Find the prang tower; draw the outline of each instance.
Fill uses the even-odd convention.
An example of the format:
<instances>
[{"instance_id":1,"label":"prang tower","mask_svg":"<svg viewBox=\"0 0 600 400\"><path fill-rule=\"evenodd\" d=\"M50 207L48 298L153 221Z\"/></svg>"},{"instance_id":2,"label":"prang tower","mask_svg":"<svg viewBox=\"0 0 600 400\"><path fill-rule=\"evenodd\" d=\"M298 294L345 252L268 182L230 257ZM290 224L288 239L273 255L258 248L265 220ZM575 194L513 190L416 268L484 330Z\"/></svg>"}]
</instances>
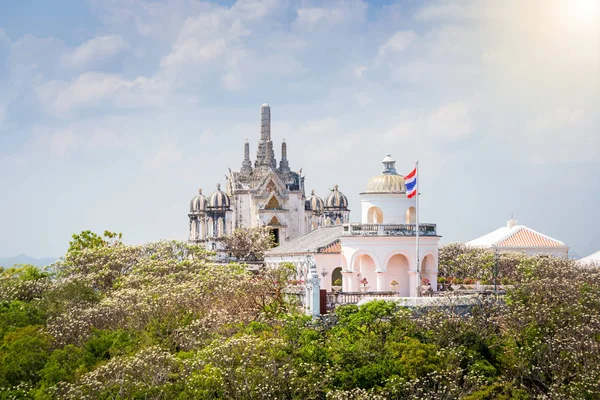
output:
<instances>
[{"instance_id":1,"label":"prang tower","mask_svg":"<svg viewBox=\"0 0 600 400\"><path fill-rule=\"evenodd\" d=\"M271 110L268 104L263 104L260 109L260 134L254 166L250 158L250 145L247 139L244 145L244 158L239 171L230 171L226 178L225 193L219 189L207 198L200 194L192 199L189 216L190 224L190 242L206 243L206 247L213 250L220 250L219 238L237 228L268 226L272 230L276 243L280 244L309 232L322 225L342 224L348 222L349 214L347 198L338 189L336 184L329 196L324 200L312 193L308 198L305 197L304 178L301 173L291 170L287 156L287 145L284 139L281 144L281 158L278 166L271 137Z\"/></svg>"}]
</instances>

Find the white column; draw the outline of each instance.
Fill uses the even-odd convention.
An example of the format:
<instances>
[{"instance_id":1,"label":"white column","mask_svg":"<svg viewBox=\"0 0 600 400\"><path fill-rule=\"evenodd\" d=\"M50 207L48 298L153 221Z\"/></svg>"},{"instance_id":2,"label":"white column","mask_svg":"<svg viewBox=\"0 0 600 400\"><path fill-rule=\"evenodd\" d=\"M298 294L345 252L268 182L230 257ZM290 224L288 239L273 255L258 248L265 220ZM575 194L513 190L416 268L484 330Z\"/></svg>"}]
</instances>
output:
<instances>
[{"instance_id":1,"label":"white column","mask_svg":"<svg viewBox=\"0 0 600 400\"><path fill-rule=\"evenodd\" d=\"M385 286L386 282L386 274L387 273L378 271L376 274L376 289L379 293L379 291L384 291L386 290Z\"/></svg>"},{"instance_id":2,"label":"white column","mask_svg":"<svg viewBox=\"0 0 600 400\"><path fill-rule=\"evenodd\" d=\"M408 271L410 285L410 289L409 296L412 297L418 297L417 288L417 271L411 270Z\"/></svg>"},{"instance_id":3,"label":"white column","mask_svg":"<svg viewBox=\"0 0 600 400\"><path fill-rule=\"evenodd\" d=\"M351 283L352 277L355 273L348 271L342 271L342 291L345 292L352 291L351 288Z\"/></svg>"}]
</instances>

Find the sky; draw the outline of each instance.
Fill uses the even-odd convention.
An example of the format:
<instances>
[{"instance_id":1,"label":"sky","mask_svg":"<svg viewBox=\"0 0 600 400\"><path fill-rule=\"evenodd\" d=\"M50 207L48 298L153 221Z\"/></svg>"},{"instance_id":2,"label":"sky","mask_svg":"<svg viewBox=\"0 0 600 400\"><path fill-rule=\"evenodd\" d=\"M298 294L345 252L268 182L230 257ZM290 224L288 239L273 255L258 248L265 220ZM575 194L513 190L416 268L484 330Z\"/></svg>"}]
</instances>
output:
<instances>
[{"instance_id":1,"label":"sky","mask_svg":"<svg viewBox=\"0 0 600 400\"><path fill-rule=\"evenodd\" d=\"M253 158L260 135L259 105L271 104L273 140L278 160L281 140L286 139L291 169L304 171L306 187L324 198L335 183L349 197L352 221L360 221L360 196L371 176L381 173L383 156L391 152L400 173L408 173L419 159L421 221L436 223L443 243L470 240L503 226L512 214L522 224L567 243L581 257L600 249L600 9L596 0L458 0L346 1L240 0L236 1L156 0L26 0L0 3L0 249L0 257L24 253L36 257L59 256L66 251L71 234L85 230L122 232L126 243L187 238L189 201L201 186L207 194L224 181L227 171L241 168L244 140L249 139Z\"/></svg>"}]
</instances>

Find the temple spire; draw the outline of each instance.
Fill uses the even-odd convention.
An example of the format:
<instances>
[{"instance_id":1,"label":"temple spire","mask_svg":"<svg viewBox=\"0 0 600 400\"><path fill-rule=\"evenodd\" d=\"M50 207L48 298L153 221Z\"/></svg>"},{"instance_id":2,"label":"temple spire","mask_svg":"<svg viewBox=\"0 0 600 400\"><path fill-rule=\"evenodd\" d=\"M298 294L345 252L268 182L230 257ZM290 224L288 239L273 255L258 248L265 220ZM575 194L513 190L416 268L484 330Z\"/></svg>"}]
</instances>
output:
<instances>
[{"instance_id":1,"label":"temple spire","mask_svg":"<svg viewBox=\"0 0 600 400\"><path fill-rule=\"evenodd\" d=\"M271 140L270 124L271 120L271 111L268 104L263 104L260 109L261 129L261 138L258 145L256 161L255 162L255 168L266 167L275 169L277 166L273 149L273 144Z\"/></svg>"},{"instance_id":2,"label":"temple spire","mask_svg":"<svg viewBox=\"0 0 600 400\"><path fill-rule=\"evenodd\" d=\"M271 140L270 130L271 118L271 111L269 105L265 103L261 105L260 111L261 129L261 140L267 141Z\"/></svg>"},{"instance_id":3,"label":"temple spire","mask_svg":"<svg viewBox=\"0 0 600 400\"><path fill-rule=\"evenodd\" d=\"M248 139L246 139L244 146L244 159L242 165L241 172L250 173L252 172L252 164L250 160L250 156L249 145Z\"/></svg>"},{"instance_id":4,"label":"temple spire","mask_svg":"<svg viewBox=\"0 0 600 400\"><path fill-rule=\"evenodd\" d=\"M281 147L281 151L280 170L283 171L289 171L289 163L287 157L287 145L285 141L285 139L284 138Z\"/></svg>"}]
</instances>

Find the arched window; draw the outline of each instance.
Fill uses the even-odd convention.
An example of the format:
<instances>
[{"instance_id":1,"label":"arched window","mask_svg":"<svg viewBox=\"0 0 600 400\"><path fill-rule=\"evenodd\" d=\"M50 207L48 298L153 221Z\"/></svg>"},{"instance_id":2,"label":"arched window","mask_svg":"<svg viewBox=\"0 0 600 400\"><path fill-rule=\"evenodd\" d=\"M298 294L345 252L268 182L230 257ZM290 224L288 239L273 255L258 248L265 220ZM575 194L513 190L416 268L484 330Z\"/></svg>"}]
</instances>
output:
<instances>
[{"instance_id":1,"label":"arched window","mask_svg":"<svg viewBox=\"0 0 600 400\"><path fill-rule=\"evenodd\" d=\"M411 207L407 210L406 215L406 223L409 224L415 224L416 222L416 211L415 207Z\"/></svg>"},{"instance_id":2,"label":"arched window","mask_svg":"<svg viewBox=\"0 0 600 400\"><path fill-rule=\"evenodd\" d=\"M383 213L381 209L377 207L373 206L373 207L369 208L367 216L368 222L368 223L375 224L382 224L383 222Z\"/></svg>"},{"instance_id":3,"label":"arched window","mask_svg":"<svg viewBox=\"0 0 600 400\"><path fill-rule=\"evenodd\" d=\"M341 219L339 218L341 217L337 217L335 221L336 226L337 225L341 225L342 223Z\"/></svg>"},{"instance_id":4,"label":"arched window","mask_svg":"<svg viewBox=\"0 0 600 400\"><path fill-rule=\"evenodd\" d=\"M342 272L341 274L342 269L341 267L337 267L332 271L331 278L331 285L334 286L342 286ZM339 278L339 282L338 280Z\"/></svg>"}]
</instances>

